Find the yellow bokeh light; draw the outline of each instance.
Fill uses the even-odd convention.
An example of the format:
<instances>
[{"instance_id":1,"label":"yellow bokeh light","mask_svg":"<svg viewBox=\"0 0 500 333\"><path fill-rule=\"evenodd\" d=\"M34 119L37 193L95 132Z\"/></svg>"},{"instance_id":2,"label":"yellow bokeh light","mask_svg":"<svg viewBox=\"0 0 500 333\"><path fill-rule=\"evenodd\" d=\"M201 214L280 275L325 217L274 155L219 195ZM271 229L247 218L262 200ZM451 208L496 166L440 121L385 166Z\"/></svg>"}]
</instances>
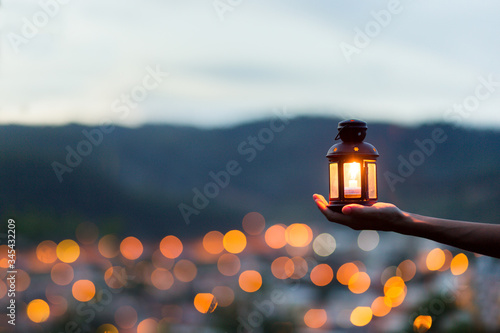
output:
<instances>
[{"instance_id":1,"label":"yellow bokeh light","mask_svg":"<svg viewBox=\"0 0 500 333\"><path fill-rule=\"evenodd\" d=\"M221 253L224 249L223 240L224 236L221 232L217 231L210 231L204 236L203 241L203 246L206 251L211 254L217 254Z\"/></svg>"},{"instance_id":2,"label":"yellow bokeh light","mask_svg":"<svg viewBox=\"0 0 500 333\"><path fill-rule=\"evenodd\" d=\"M439 248L435 248L429 252L426 258L426 264L427 268L431 271L435 271L438 270L444 265L446 257L444 251Z\"/></svg>"},{"instance_id":3,"label":"yellow bokeh light","mask_svg":"<svg viewBox=\"0 0 500 333\"><path fill-rule=\"evenodd\" d=\"M63 262L67 263L71 263L77 260L80 254L80 248L78 244L74 241L69 239L68 239L61 241L57 246L56 251L57 257Z\"/></svg>"},{"instance_id":4,"label":"yellow bokeh light","mask_svg":"<svg viewBox=\"0 0 500 333\"><path fill-rule=\"evenodd\" d=\"M174 267L174 274L177 279L182 282L190 282L195 278L197 274L197 270L196 265L192 262L188 260L179 260Z\"/></svg>"},{"instance_id":5,"label":"yellow bokeh light","mask_svg":"<svg viewBox=\"0 0 500 333\"><path fill-rule=\"evenodd\" d=\"M104 236L100 239L98 243L98 247L100 254L104 257L109 259L115 257L119 254L120 250L120 244L118 238L114 235L110 234Z\"/></svg>"},{"instance_id":6,"label":"yellow bokeh light","mask_svg":"<svg viewBox=\"0 0 500 333\"><path fill-rule=\"evenodd\" d=\"M334 273L331 267L327 264L320 264L315 267L312 270L310 274L310 278L313 283L318 286L325 286L329 284L333 279L334 275Z\"/></svg>"},{"instance_id":7,"label":"yellow bokeh light","mask_svg":"<svg viewBox=\"0 0 500 333\"><path fill-rule=\"evenodd\" d=\"M428 331L431 328L432 324L432 318L429 316L419 315L421 316L416 317L413 324L414 331L418 333L424 333Z\"/></svg>"},{"instance_id":8,"label":"yellow bokeh light","mask_svg":"<svg viewBox=\"0 0 500 333\"><path fill-rule=\"evenodd\" d=\"M72 293L74 298L81 302L86 302L91 300L95 295L96 290L95 289L95 285L89 280L77 280L73 285L72 289Z\"/></svg>"},{"instance_id":9,"label":"yellow bokeh light","mask_svg":"<svg viewBox=\"0 0 500 333\"><path fill-rule=\"evenodd\" d=\"M309 245L313 238L313 234L311 229L308 225L300 223L294 223L287 227L285 231L285 238L287 243L292 246L297 247L303 247Z\"/></svg>"},{"instance_id":10,"label":"yellow bokeh light","mask_svg":"<svg viewBox=\"0 0 500 333\"><path fill-rule=\"evenodd\" d=\"M218 269L220 273L226 276L232 276L236 275L239 271L241 267L241 263L239 258L235 255L230 253L226 253L219 257L217 265Z\"/></svg>"},{"instance_id":11,"label":"yellow bokeh light","mask_svg":"<svg viewBox=\"0 0 500 333\"><path fill-rule=\"evenodd\" d=\"M353 293L358 294L364 293L370 286L371 281L369 276L367 273L363 272L358 272L354 274L353 274L349 280L348 285L349 290Z\"/></svg>"},{"instance_id":12,"label":"yellow bokeh light","mask_svg":"<svg viewBox=\"0 0 500 333\"><path fill-rule=\"evenodd\" d=\"M67 285L73 280L74 276L74 272L73 268L69 264L63 263L57 263L52 267L51 272L51 278L54 283L62 286Z\"/></svg>"},{"instance_id":13,"label":"yellow bokeh light","mask_svg":"<svg viewBox=\"0 0 500 333\"><path fill-rule=\"evenodd\" d=\"M162 290L167 290L172 286L174 282L174 278L172 274L167 270L163 268L156 268L152 273L151 278L151 282L157 289Z\"/></svg>"},{"instance_id":14,"label":"yellow bokeh light","mask_svg":"<svg viewBox=\"0 0 500 333\"><path fill-rule=\"evenodd\" d=\"M355 264L350 262L351 263L346 263L344 264L338 269L337 274L337 279L340 283L344 285L348 285L350 279L354 274L359 272L359 268Z\"/></svg>"},{"instance_id":15,"label":"yellow bokeh light","mask_svg":"<svg viewBox=\"0 0 500 333\"><path fill-rule=\"evenodd\" d=\"M365 326L372 320L373 315L372 311L370 307L363 307L359 306L354 309L351 314L350 319L351 323L356 326L360 327Z\"/></svg>"},{"instance_id":16,"label":"yellow bokeh light","mask_svg":"<svg viewBox=\"0 0 500 333\"><path fill-rule=\"evenodd\" d=\"M242 219L242 224L244 231L250 235L258 235L264 230L265 226L265 220L263 216L259 213L257 212L250 212L244 216L243 221Z\"/></svg>"},{"instance_id":17,"label":"yellow bokeh light","mask_svg":"<svg viewBox=\"0 0 500 333\"><path fill-rule=\"evenodd\" d=\"M48 303L43 300L39 299L35 299L30 302L27 307L27 314L30 320L36 323L40 323L44 322L49 318L50 314L50 309Z\"/></svg>"},{"instance_id":18,"label":"yellow bokeh light","mask_svg":"<svg viewBox=\"0 0 500 333\"><path fill-rule=\"evenodd\" d=\"M182 252L183 250L183 245L179 238L175 236L171 235L164 237L160 243L160 250L163 255L167 258L173 259L177 258Z\"/></svg>"},{"instance_id":19,"label":"yellow bokeh light","mask_svg":"<svg viewBox=\"0 0 500 333\"><path fill-rule=\"evenodd\" d=\"M327 321L327 314L325 310L323 309L309 309L304 316L304 324L310 328L319 328L323 326Z\"/></svg>"},{"instance_id":20,"label":"yellow bokeh light","mask_svg":"<svg viewBox=\"0 0 500 333\"><path fill-rule=\"evenodd\" d=\"M97 328L96 333L119 333L118 329L113 325L111 324L103 324Z\"/></svg>"},{"instance_id":21,"label":"yellow bokeh light","mask_svg":"<svg viewBox=\"0 0 500 333\"><path fill-rule=\"evenodd\" d=\"M452 259L450 267L451 271L453 275L460 275L462 274L467 270L469 262L467 256L463 253L459 253Z\"/></svg>"},{"instance_id":22,"label":"yellow bokeh light","mask_svg":"<svg viewBox=\"0 0 500 333\"><path fill-rule=\"evenodd\" d=\"M262 278L259 272L252 270L248 270L243 272L242 272L239 277L239 285L241 289L247 292L254 292L258 290L259 290L262 285Z\"/></svg>"},{"instance_id":23,"label":"yellow bokeh light","mask_svg":"<svg viewBox=\"0 0 500 333\"><path fill-rule=\"evenodd\" d=\"M52 263L56 261L57 259L57 255L56 251L57 245L55 242L48 240L44 241L43 241L37 246L36 253L38 260L44 263Z\"/></svg>"},{"instance_id":24,"label":"yellow bokeh light","mask_svg":"<svg viewBox=\"0 0 500 333\"><path fill-rule=\"evenodd\" d=\"M270 247L274 249L278 249L283 247L286 245L285 230L286 230L284 226L282 225L277 224L272 226L266 230L265 237L266 244Z\"/></svg>"},{"instance_id":25,"label":"yellow bokeh light","mask_svg":"<svg viewBox=\"0 0 500 333\"><path fill-rule=\"evenodd\" d=\"M390 298L388 297L380 296L375 299L372 303L371 308L373 315L378 317L382 317L386 315L391 311L392 307L392 302Z\"/></svg>"},{"instance_id":26,"label":"yellow bokeh light","mask_svg":"<svg viewBox=\"0 0 500 333\"><path fill-rule=\"evenodd\" d=\"M137 326L137 333L157 333L158 331L158 321L154 318L149 318L142 320Z\"/></svg>"},{"instance_id":27,"label":"yellow bokeh light","mask_svg":"<svg viewBox=\"0 0 500 333\"><path fill-rule=\"evenodd\" d=\"M224 286L217 286L213 288L212 293L215 297L218 302L218 306L225 307L230 306L233 302L235 297L234 292L230 287Z\"/></svg>"},{"instance_id":28,"label":"yellow bokeh light","mask_svg":"<svg viewBox=\"0 0 500 333\"><path fill-rule=\"evenodd\" d=\"M120 250L121 254L127 259L132 260L138 259L142 254L143 252L143 246L140 240L135 237L131 236L128 237L124 239L123 239L121 243L120 244Z\"/></svg>"},{"instance_id":29,"label":"yellow bokeh light","mask_svg":"<svg viewBox=\"0 0 500 333\"><path fill-rule=\"evenodd\" d=\"M195 296L194 301L194 305L197 310L201 313L211 313L216 309L217 305L217 301L213 294L209 293L199 293Z\"/></svg>"},{"instance_id":30,"label":"yellow bokeh light","mask_svg":"<svg viewBox=\"0 0 500 333\"><path fill-rule=\"evenodd\" d=\"M231 230L224 235L223 240L223 245L226 250L227 251L234 254L241 253L245 248L247 244L246 236L240 231L238 230Z\"/></svg>"},{"instance_id":31,"label":"yellow bokeh light","mask_svg":"<svg viewBox=\"0 0 500 333\"><path fill-rule=\"evenodd\" d=\"M10 248L6 245L0 245L0 268L8 268L9 266L9 260L11 259L15 260L15 253L11 253L12 258L9 257L9 250Z\"/></svg>"},{"instance_id":32,"label":"yellow bokeh light","mask_svg":"<svg viewBox=\"0 0 500 333\"><path fill-rule=\"evenodd\" d=\"M402 293L404 293L405 286L405 282L402 278L398 276L395 276L388 279L384 286L384 294L391 299L399 297Z\"/></svg>"}]
</instances>

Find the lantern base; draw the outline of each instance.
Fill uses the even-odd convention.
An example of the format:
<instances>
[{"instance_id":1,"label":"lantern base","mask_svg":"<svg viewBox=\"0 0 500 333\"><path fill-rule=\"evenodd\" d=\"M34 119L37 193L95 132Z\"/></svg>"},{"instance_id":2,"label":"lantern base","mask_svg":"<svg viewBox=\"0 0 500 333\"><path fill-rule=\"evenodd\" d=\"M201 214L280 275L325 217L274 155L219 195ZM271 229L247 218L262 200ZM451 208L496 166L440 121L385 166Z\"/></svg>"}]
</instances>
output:
<instances>
[{"instance_id":1,"label":"lantern base","mask_svg":"<svg viewBox=\"0 0 500 333\"><path fill-rule=\"evenodd\" d=\"M364 201L360 202L346 202L332 203L327 206L329 209L335 212L343 214L342 213L342 211L343 207L349 204L357 204L365 206L371 206L377 202L375 201Z\"/></svg>"}]
</instances>

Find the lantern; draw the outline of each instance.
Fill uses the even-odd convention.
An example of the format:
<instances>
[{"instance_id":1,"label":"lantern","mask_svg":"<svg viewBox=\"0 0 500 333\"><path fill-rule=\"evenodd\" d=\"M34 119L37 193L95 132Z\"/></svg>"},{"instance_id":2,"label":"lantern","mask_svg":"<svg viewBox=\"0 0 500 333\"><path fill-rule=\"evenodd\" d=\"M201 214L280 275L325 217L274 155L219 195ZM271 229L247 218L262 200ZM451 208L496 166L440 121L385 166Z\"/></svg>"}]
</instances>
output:
<instances>
[{"instance_id":1,"label":"lantern","mask_svg":"<svg viewBox=\"0 0 500 333\"><path fill-rule=\"evenodd\" d=\"M335 140L341 139L342 142L333 145L329 150L326 156L329 161L329 208L337 212L341 212L344 205L354 203L364 205L372 205L378 200L377 187L377 167L376 160L379 155L376 148L372 145L363 141L366 135L367 127L366 122L352 119L343 121L338 124L338 133Z\"/></svg>"}]
</instances>

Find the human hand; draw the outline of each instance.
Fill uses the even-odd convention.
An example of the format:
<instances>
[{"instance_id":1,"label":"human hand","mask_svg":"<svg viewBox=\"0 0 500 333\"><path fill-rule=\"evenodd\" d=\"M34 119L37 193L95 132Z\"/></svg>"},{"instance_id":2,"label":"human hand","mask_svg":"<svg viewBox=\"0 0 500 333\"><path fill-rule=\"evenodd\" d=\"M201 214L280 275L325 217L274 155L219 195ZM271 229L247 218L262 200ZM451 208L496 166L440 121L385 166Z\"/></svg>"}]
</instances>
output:
<instances>
[{"instance_id":1,"label":"human hand","mask_svg":"<svg viewBox=\"0 0 500 333\"><path fill-rule=\"evenodd\" d=\"M328 208L328 203L322 195L314 194L313 197L319 209L329 221L344 225L356 230L366 230L395 231L400 232L409 216L407 213L403 212L393 204L388 203L378 202L370 206L365 206L357 204L350 204L343 207L342 214L335 212Z\"/></svg>"}]
</instances>

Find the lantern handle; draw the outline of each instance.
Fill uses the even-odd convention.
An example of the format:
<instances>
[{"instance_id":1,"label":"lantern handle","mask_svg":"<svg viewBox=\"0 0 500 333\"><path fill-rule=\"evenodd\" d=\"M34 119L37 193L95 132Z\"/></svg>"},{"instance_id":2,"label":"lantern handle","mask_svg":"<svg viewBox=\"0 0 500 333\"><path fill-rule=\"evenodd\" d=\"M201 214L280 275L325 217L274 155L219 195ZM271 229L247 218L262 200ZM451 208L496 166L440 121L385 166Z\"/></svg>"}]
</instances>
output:
<instances>
[{"instance_id":1,"label":"lantern handle","mask_svg":"<svg viewBox=\"0 0 500 333\"><path fill-rule=\"evenodd\" d=\"M335 138L335 140L339 140L340 139L340 135L342 131L343 130L348 126L345 126L339 129L337 134Z\"/></svg>"}]
</instances>

